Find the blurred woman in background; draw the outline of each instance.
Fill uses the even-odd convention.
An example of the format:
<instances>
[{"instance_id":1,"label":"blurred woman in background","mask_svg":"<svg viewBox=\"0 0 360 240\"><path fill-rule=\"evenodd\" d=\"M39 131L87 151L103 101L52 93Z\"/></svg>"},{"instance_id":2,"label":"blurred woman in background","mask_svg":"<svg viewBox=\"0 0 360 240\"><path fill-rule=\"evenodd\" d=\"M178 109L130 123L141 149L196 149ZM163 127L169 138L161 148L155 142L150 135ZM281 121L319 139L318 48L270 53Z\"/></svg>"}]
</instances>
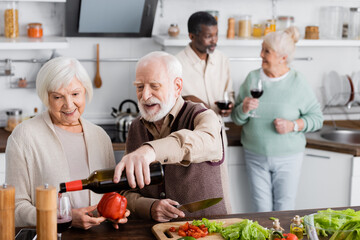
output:
<instances>
[{"instance_id":1,"label":"blurred woman in background","mask_svg":"<svg viewBox=\"0 0 360 240\"><path fill-rule=\"evenodd\" d=\"M262 64L261 68L250 72L239 90L232 116L232 120L237 124L242 125L241 141L244 148L244 154L254 210L258 212L286 210L294 209L297 190L306 141L304 133L317 130L322 127L323 119L320 105L311 87L301 73L289 67L289 63L294 59L295 45L299 38L299 33L297 27L291 27L283 31L278 31L267 34L264 38L261 52ZM254 82L260 79L262 84L262 94L260 100L251 96L251 92ZM257 117L251 117L251 111L256 110Z\"/></svg>"}]
</instances>

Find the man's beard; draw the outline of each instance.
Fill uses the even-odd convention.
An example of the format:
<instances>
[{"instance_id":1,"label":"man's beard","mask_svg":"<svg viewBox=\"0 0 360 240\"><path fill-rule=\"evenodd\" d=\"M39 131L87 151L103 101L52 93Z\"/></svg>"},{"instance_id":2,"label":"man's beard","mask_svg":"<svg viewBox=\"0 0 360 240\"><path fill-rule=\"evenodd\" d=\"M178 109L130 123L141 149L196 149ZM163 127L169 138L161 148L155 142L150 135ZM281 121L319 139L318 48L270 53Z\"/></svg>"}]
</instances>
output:
<instances>
[{"instance_id":1,"label":"man's beard","mask_svg":"<svg viewBox=\"0 0 360 240\"><path fill-rule=\"evenodd\" d=\"M151 122L155 122L160 120L166 116L170 111L175 104L176 99L175 98L173 93L169 93L167 104L162 102L157 98L156 97L152 97L146 101L141 100L143 99L138 100L138 104L141 116L147 121ZM145 105L146 104L159 104L160 108L160 109L157 113L153 113L146 111L143 105Z\"/></svg>"},{"instance_id":2,"label":"man's beard","mask_svg":"<svg viewBox=\"0 0 360 240\"><path fill-rule=\"evenodd\" d=\"M211 54L215 51L216 45L215 43L215 45L211 45L206 47L206 52L207 54ZM214 50L210 50L211 47L215 47Z\"/></svg>"}]
</instances>

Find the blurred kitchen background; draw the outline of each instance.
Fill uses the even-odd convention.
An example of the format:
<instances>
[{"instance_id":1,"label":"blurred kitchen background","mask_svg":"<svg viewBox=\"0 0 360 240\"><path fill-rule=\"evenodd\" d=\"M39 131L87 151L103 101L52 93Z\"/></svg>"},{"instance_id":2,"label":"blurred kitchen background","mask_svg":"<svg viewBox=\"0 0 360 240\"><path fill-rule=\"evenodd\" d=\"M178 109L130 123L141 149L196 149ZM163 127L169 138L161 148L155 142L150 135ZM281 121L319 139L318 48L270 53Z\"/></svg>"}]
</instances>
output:
<instances>
[{"instance_id":1,"label":"blurred kitchen background","mask_svg":"<svg viewBox=\"0 0 360 240\"><path fill-rule=\"evenodd\" d=\"M6 109L13 108L19 108L23 110L23 117L33 115L35 106L40 111L45 110L36 93L33 83L42 63L23 62L15 60L49 59L53 53L64 56L69 56L81 59L91 78L95 77L96 63L92 60L96 60L96 44L100 45L100 73L103 83L101 88L95 89L93 101L87 105L84 117L96 123L114 123L114 118L110 115L112 106L117 108L122 101L126 99L136 100L135 91L133 84L135 72L135 60L153 50L163 50L176 54L189 42L187 36L187 19L193 12L201 10L210 10L218 12L219 37L218 49L224 52L231 60L231 72L236 92L249 71L260 67L260 58L261 40L244 40L237 37L232 40L226 39L228 19L233 16L236 20L242 15L251 15L251 24L263 24L274 16L293 16L294 20L293 24L299 28L303 39L305 35L305 26L319 26L321 8L332 6L342 6L344 11L340 19L325 19L331 26L336 27L335 21L342 25L349 22L350 8L360 8L360 1L350 0L255 0L181 0L159 0L157 4L153 28L152 37L143 38L125 37L67 37L65 29L66 3L62 0L35 0L31 1L23 0L18 2L19 24L19 37L15 40L10 40L4 37L4 19L0 17L0 72L5 66L5 59L11 59L11 76L6 76L3 69L0 75L0 126L4 126L6 122ZM312 86L322 104L326 105L329 99L326 99L325 87L327 83L327 74L331 71L336 71L339 76L352 75L360 70L360 40L339 39L330 41L322 38L320 33L320 40L301 40L298 44L295 57L301 59L293 61L292 66L303 73ZM27 41L27 23L36 22L42 23L44 37L38 40ZM344 114L332 116L336 118L354 118L359 119L360 114L356 114L356 106L349 110L345 107L339 107L337 111ZM175 38L169 38L167 34L170 24L177 24L180 30L180 35ZM0 1L0 16L4 16L4 12L9 1ZM19 87L19 78L26 78L27 88ZM101 61L104 59L116 59L121 61ZM126 1L122 1L124 8L126 8ZM360 88L355 85L355 91ZM106 0L101 3L106 4Z\"/></svg>"}]
</instances>

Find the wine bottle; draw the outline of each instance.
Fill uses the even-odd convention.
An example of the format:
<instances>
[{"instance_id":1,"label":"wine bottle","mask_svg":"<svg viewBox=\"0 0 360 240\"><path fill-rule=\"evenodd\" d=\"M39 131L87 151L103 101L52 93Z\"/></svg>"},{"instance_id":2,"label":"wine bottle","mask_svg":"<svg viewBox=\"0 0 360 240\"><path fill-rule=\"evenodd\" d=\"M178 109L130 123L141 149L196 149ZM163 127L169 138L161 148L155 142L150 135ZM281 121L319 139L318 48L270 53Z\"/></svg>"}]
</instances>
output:
<instances>
[{"instance_id":1,"label":"wine bottle","mask_svg":"<svg viewBox=\"0 0 360 240\"><path fill-rule=\"evenodd\" d=\"M63 183L60 183L60 193L72 191L76 191L86 189L88 189L96 193L104 193L122 190L126 190L131 189L128 183L125 170L123 172L120 180L118 183L114 183L113 180L114 173L114 169L103 169L101 170L97 170L91 173L89 177L85 179L72 181ZM162 183L164 177L164 173L163 168L160 162L155 162L157 163L150 164L150 174L151 180L150 184L153 185Z\"/></svg>"}]
</instances>

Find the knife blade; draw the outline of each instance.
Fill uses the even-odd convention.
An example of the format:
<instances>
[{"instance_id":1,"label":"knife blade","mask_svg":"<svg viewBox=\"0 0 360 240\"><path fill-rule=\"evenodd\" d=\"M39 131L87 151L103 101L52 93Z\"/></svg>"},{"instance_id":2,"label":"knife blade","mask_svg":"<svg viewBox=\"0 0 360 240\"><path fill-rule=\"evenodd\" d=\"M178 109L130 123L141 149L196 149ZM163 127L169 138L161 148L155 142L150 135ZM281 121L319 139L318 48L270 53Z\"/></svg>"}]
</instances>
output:
<instances>
[{"instance_id":1,"label":"knife blade","mask_svg":"<svg viewBox=\"0 0 360 240\"><path fill-rule=\"evenodd\" d=\"M180 210L185 211L192 213L200 210L205 209L214 205L221 201L223 199L220 197L218 198L212 198L194 202L178 205L174 206L176 207Z\"/></svg>"}]
</instances>

